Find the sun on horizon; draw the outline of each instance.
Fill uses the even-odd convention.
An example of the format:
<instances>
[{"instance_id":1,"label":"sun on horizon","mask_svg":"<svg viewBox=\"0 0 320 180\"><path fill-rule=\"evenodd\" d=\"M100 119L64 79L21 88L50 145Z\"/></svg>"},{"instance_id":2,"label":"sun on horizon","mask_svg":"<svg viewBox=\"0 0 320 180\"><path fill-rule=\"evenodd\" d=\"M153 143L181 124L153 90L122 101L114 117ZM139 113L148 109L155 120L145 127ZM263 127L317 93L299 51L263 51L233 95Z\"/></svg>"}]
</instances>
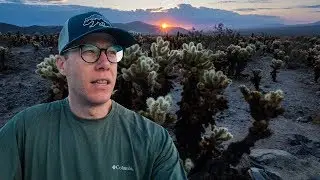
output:
<instances>
[{"instance_id":1,"label":"sun on horizon","mask_svg":"<svg viewBox=\"0 0 320 180\"><path fill-rule=\"evenodd\" d=\"M162 29L164 29L168 28L168 24L166 23L162 23L161 26Z\"/></svg>"}]
</instances>

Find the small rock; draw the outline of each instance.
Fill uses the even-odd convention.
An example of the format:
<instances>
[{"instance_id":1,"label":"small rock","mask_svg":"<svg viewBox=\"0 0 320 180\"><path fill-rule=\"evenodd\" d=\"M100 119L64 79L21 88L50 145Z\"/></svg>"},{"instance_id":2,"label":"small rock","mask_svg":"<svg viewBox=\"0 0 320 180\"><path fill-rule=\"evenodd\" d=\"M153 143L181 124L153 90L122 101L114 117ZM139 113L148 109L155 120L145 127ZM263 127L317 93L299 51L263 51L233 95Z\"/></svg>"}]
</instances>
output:
<instances>
[{"instance_id":1,"label":"small rock","mask_svg":"<svg viewBox=\"0 0 320 180\"><path fill-rule=\"evenodd\" d=\"M301 117L299 117L295 120L299 122L302 121L303 118Z\"/></svg>"},{"instance_id":2,"label":"small rock","mask_svg":"<svg viewBox=\"0 0 320 180\"><path fill-rule=\"evenodd\" d=\"M264 169L264 173L270 176L271 174L276 179L293 180L310 179L320 174L320 163L314 160L308 160L300 159L293 155L287 152L282 150L272 149L253 149L250 154L251 166L257 168ZM253 171L257 174L262 171L255 169Z\"/></svg>"},{"instance_id":3,"label":"small rock","mask_svg":"<svg viewBox=\"0 0 320 180\"><path fill-rule=\"evenodd\" d=\"M306 117L299 117L295 120L298 122L307 123L312 121L312 117L310 116Z\"/></svg>"},{"instance_id":4,"label":"small rock","mask_svg":"<svg viewBox=\"0 0 320 180\"><path fill-rule=\"evenodd\" d=\"M265 170L258 168L253 167L248 170L249 176L252 178L250 179L257 180L282 180L282 178L281 178L277 175L269 172Z\"/></svg>"}]
</instances>

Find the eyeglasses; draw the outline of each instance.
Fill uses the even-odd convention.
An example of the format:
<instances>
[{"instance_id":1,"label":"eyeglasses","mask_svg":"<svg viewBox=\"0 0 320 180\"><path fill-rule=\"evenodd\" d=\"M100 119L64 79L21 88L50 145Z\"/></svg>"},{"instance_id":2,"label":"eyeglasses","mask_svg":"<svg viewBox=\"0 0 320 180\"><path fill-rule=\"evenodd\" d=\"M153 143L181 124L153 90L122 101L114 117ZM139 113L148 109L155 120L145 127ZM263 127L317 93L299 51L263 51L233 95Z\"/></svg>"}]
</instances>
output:
<instances>
[{"instance_id":1,"label":"eyeglasses","mask_svg":"<svg viewBox=\"0 0 320 180\"><path fill-rule=\"evenodd\" d=\"M118 63L123 57L123 49L121 46L117 45L113 45L107 48L108 49L103 49L91 44L81 44L67 49L62 52L64 53L70 50L78 48L80 49L80 53L81 57L85 62L90 63L95 63L100 57L102 51L104 51L106 55L109 62L114 63Z\"/></svg>"}]
</instances>

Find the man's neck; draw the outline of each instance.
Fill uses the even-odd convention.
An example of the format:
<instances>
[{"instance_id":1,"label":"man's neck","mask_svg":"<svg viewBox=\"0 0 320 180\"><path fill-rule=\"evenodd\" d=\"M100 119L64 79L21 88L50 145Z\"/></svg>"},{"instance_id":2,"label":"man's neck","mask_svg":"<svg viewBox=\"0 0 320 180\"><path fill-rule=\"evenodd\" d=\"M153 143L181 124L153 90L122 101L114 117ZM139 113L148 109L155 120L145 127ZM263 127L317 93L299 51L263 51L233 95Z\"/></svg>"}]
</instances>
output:
<instances>
[{"instance_id":1,"label":"man's neck","mask_svg":"<svg viewBox=\"0 0 320 180\"><path fill-rule=\"evenodd\" d=\"M81 118L94 120L95 119L99 119L104 117L110 112L112 104L112 100L111 99L107 102L105 104L95 105L94 105L81 101L78 100L69 95L68 98L70 108L73 113L77 116Z\"/></svg>"}]
</instances>

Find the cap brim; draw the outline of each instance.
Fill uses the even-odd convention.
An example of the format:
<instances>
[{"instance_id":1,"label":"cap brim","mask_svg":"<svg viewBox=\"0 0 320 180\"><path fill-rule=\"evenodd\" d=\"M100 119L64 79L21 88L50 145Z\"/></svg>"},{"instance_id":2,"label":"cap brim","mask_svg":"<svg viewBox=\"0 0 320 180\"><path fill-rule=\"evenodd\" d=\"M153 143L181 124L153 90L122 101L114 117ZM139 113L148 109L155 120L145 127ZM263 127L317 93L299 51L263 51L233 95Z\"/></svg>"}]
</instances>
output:
<instances>
[{"instance_id":1,"label":"cap brim","mask_svg":"<svg viewBox=\"0 0 320 180\"><path fill-rule=\"evenodd\" d=\"M61 51L62 52L66 49L70 47L70 45L79 40L85 36L92 33L103 32L104 32L111 35L116 40L117 44L125 48L127 48L135 44L137 44L137 42L132 35L128 32L119 28L111 27L101 27L103 28L98 28L91 31L86 32L86 33L79 36L68 43Z\"/></svg>"}]
</instances>

